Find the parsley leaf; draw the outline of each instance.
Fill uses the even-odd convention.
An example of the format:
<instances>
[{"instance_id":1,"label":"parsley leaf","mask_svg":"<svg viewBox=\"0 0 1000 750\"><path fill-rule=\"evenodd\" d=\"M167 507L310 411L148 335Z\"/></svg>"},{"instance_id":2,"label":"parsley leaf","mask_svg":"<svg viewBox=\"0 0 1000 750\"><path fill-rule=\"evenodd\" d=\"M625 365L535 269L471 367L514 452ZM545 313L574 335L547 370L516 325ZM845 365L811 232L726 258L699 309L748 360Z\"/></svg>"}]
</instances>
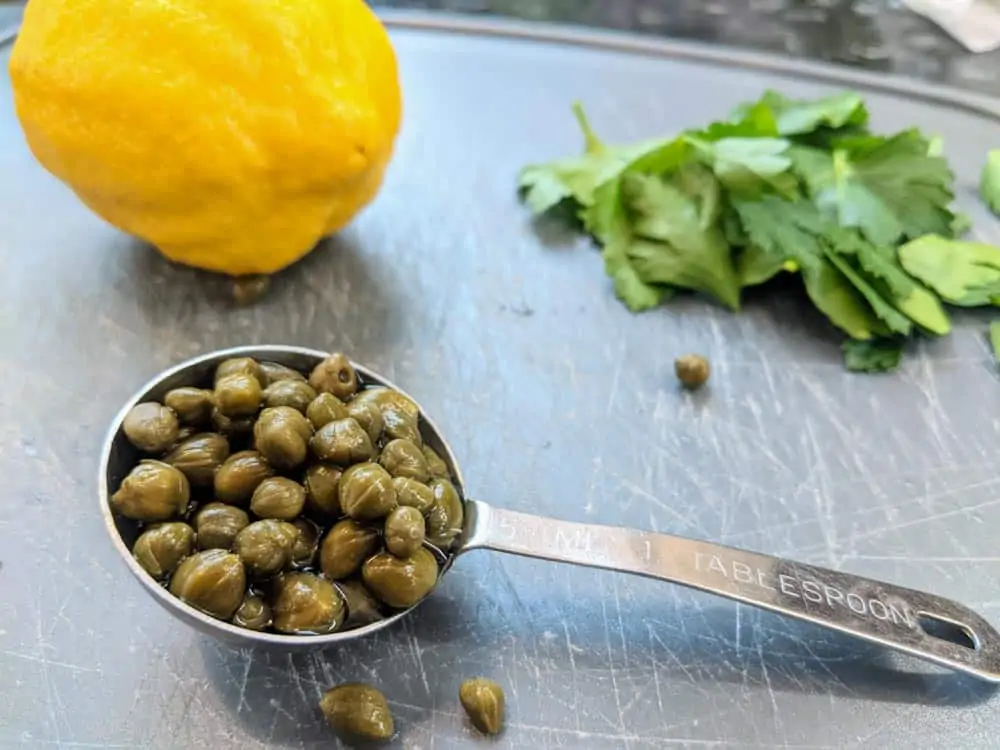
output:
<instances>
[{"instance_id":1,"label":"parsley leaf","mask_svg":"<svg viewBox=\"0 0 1000 750\"><path fill-rule=\"evenodd\" d=\"M952 187L955 178L943 157L928 155L930 144L917 130L908 130L889 138L867 137L842 140L832 152L801 146L792 149L791 156L797 173L805 181L814 202L844 227L857 227L875 245L890 246L901 240L916 238L926 234L950 236L955 218L949 207L954 198Z\"/></svg>"},{"instance_id":2,"label":"parsley leaf","mask_svg":"<svg viewBox=\"0 0 1000 750\"><path fill-rule=\"evenodd\" d=\"M518 179L518 189L521 197L537 215L549 210L570 198L583 207L592 205L595 191L602 183L618 174L635 158L662 145L662 140L648 141L623 147L611 148L604 144L593 131L581 105L575 102L572 109L584 137L584 151L582 155L538 165L528 165L521 170Z\"/></svg>"},{"instance_id":3,"label":"parsley leaf","mask_svg":"<svg viewBox=\"0 0 1000 750\"><path fill-rule=\"evenodd\" d=\"M756 252L769 255L774 265L794 261L799 267L807 293L818 309L836 326L855 339L867 340L885 332L885 327L850 280L829 260L819 237L815 232L817 217L816 208L804 201L792 202L785 201L776 196L765 196L758 201L734 200L733 205Z\"/></svg>"},{"instance_id":4,"label":"parsley leaf","mask_svg":"<svg viewBox=\"0 0 1000 750\"><path fill-rule=\"evenodd\" d=\"M973 307L995 304L1000 297L1000 249L986 244L948 239L936 236L925 236L901 246L898 253L903 268L912 276L920 280L936 292L942 299L956 306Z\"/></svg>"},{"instance_id":5,"label":"parsley leaf","mask_svg":"<svg viewBox=\"0 0 1000 750\"><path fill-rule=\"evenodd\" d=\"M990 323L989 332L992 349L995 361L1000 362L1000 321L994 321Z\"/></svg>"},{"instance_id":6,"label":"parsley leaf","mask_svg":"<svg viewBox=\"0 0 1000 750\"><path fill-rule=\"evenodd\" d=\"M710 166L719 180L727 189L743 194L759 195L767 186L788 197L796 197L798 190L798 180L791 172L792 161L787 154L790 144L787 140L778 138L725 137L712 141L692 135L686 138L703 162Z\"/></svg>"},{"instance_id":7,"label":"parsley leaf","mask_svg":"<svg viewBox=\"0 0 1000 750\"><path fill-rule=\"evenodd\" d=\"M638 312L655 307L674 293L668 287L648 283L642 279L629 256L628 251L634 241L631 226L622 200L620 179L613 179L601 185L595 192L593 205L585 218L595 234L604 244L602 252L606 274L612 278L616 295L631 311Z\"/></svg>"},{"instance_id":8,"label":"parsley leaf","mask_svg":"<svg viewBox=\"0 0 1000 750\"><path fill-rule=\"evenodd\" d=\"M740 288L729 245L719 224L720 199L719 184L709 171L697 165L688 165L668 179L629 172L621 176L623 200L633 215L632 228L635 238L627 252L641 278L649 283L662 284L708 293L733 310L740 309Z\"/></svg>"},{"instance_id":9,"label":"parsley leaf","mask_svg":"<svg viewBox=\"0 0 1000 750\"><path fill-rule=\"evenodd\" d=\"M888 372L896 369L900 363L904 340L883 338L870 341L864 341L846 340L843 347L845 366L849 371L858 372L875 373Z\"/></svg>"},{"instance_id":10,"label":"parsley leaf","mask_svg":"<svg viewBox=\"0 0 1000 750\"><path fill-rule=\"evenodd\" d=\"M767 90L756 104L742 105L735 110L732 117L738 120L745 120L754 107L765 107L770 111L775 119L778 134L788 136L810 134L825 128L831 129L854 128L865 126L868 121L868 112L863 100L859 95L851 92L845 92L814 100L792 100L773 90Z\"/></svg>"},{"instance_id":11,"label":"parsley leaf","mask_svg":"<svg viewBox=\"0 0 1000 750\"><path fill-rule=\"evenodd\" d=\"M994 213L1000 216L1000 149L994 149L989 154L983 170L980 187L980 191L982 199Z\"/></svg>"}]
</instances>

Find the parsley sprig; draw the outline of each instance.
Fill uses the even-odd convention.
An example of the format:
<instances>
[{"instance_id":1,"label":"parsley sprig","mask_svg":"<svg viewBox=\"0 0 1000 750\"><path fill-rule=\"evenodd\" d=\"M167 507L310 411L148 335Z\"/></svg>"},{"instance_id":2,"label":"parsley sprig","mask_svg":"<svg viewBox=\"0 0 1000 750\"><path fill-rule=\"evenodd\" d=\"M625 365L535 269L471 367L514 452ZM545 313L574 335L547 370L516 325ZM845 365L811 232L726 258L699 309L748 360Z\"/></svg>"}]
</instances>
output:
<instances>
[{"instance_id":1,"label":"parsley sprig","mask_svg":"<svg viewBox=\"0 0 1000 750\"><path fill-rule=\"evenodd\" d=\"M579 104L572 106L585 140L583 154L549 163L525 166L519 174L519 194L535 214L569 206L585 229L601 246L606 271L620 300L633 312L648 310L684 290L706 294L733 311L740 310L742 290L785 274L797 274L814 306L846 335L845 365L856 372L885 372L898 366L905 340L918 334L940 336L951 332L951 323L945 305L976 306L1000 304L1000 248L958 240L968 220L953 209L955 178L937 142L912 129L884 136L871 131L865 102L851 91L816 100L793 100L768 90L758 101L739 105L726 120L670 137L611 147L597 137ZM989 202L998 201L997 188L984 176L983 196Z\"/></svg>"}]
</instances>

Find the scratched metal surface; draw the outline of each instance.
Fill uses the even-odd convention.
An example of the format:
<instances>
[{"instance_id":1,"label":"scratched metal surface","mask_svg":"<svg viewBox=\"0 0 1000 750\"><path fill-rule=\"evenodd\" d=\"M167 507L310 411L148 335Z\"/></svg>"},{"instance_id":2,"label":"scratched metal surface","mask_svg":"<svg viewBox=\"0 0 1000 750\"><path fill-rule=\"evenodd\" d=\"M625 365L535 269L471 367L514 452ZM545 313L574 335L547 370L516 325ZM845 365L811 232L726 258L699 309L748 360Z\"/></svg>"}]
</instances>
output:
<instances>
[{"instance_id":1,"label":"scratched metal surface","mask_svg":"<svg viewBox=\"0 0 1000 750\"><path fill-rule=\"evenodd\" d=\"M705 122L768 85L800 95L822 94L826 86L754 70L564 46L396 29L408 105L397 157L381 198L349 229L278 279L269 298L253 309L232 308L217 281L175 266L97 220L34 163L18 132L6 77L0 79L0 323L2 331L0 410L0 747L314 748L336 746L315 710L321 691L342 680L369 680L386 691L398 720L400 749L481 747L460 716L455 693L462 678L487 673L506 685L510 706L502 748L996 748L997 697L978 682L918 666L823 632L655 582L478 552L460 561L428 603L395 630L335 651L301 656L230 650L177 624L141 592L104 538L94 492L99 441L116 408L149 376L191 354L246 342L289 342L348 350L418 396L452 441L473 494L513 509L681 533L836 567L951 596L1000 621L1000 571L994 538L1000 515L995 447L1000 436L1000 386L977 317L963 317L953 336L910 353L901 372L885 378L844 373L836 339L798 300L751 301L738 317L694 299L634 318L613 298L594 251L548 227L539 234L513 198L512 179L518 165L559 155L578 146L568 102L581 97L600 131L614 141ZM919 126L942 134L961 180L962 202L991 240L1000 236L973 198L975 175L997 121L891 94L869 95L878 127ZM715 365L712 387L694 397L677 392L671 374L671 358L690 349L706 353Z\"/></svg>"}]
</instances>

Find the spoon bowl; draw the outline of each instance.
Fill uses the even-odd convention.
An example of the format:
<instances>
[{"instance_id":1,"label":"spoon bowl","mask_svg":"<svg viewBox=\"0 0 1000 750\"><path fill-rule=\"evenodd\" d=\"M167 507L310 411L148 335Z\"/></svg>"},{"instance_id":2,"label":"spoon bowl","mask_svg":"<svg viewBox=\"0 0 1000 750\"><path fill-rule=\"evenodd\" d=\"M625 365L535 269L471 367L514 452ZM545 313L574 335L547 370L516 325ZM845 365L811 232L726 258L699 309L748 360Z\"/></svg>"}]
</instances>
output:
<instances>
[{"instance_id":1,"label":"spoon bowl","mask_svg":"<svg viewBox=\"0 0 1000 750\"><path fill-rule=\"evenodd\" d=\"M307 373L329 353L297 346L263 345L217 350L186 361L164 371L145 384L125 405L113 420L103 446L98 480L101 515L112 542L129 569L148 594L172 615L203 633L241 647L269 646L292 650L320 649L370 634L392 625L410 610L405 610L365 626L325 635L291 635L254 631L225 622L203 613L174 596L140 566L130 552L139 532L139 524L111 512L110 497L139 458L139 453L125 437L122 426L125 415L138 403L151 400L161 401L169 390L190 384L209 382L217 365L226 359L244 357L273 362ZM465 497L462 475L452 452L431 419L421 410L421 431L425 442L439 454L448 465L460 497ZM409 396L390 381L358 363L352 362L361 383L370 386L387 386ZM455 552L447 553L431 548L442 564L442 574L450 567L456 556ZM452 549L461 549L461 536Z\"/></svg>"},{"instance_id":2,"label":"spoon bowl","mask_svg":"<svg viewBox=\"0 0 1000 750\"><path fill-rule=\"evenodd\" d=\"M447 463L464 504L463 530L447 554L428 545L438 558L442 577L462 554L481 549L634 574L696 589L806 622L891 649L994 683L1000 683L1000 635L983 617L960 603L929 593L821 567L694 539L618 527L574 523L498 508L468 498L457 460L432 419L420 408L420 425L423 438ZM139 457L122 433L123 418L134 405L146 400L160 400L170 388L208 381L217 364L228 358L245 357L276 362L308 373L327 353L293 346L250 346L217 351L189 360L158 375L130 399L113 421L103 449L99 477L100 508L112 542L142 587L171 614L206 634L244 646L262 646L289 649L323 649L388 628L411 610L401 611L375 623L327 635L287 635L247 630L208 616L173 596L138 565L130 551L139 529L135 523L112 514L109 498ZM362 384L388 386L407 395L393 383L360 364L353 363Z\"/></svg>"}]
</instances>

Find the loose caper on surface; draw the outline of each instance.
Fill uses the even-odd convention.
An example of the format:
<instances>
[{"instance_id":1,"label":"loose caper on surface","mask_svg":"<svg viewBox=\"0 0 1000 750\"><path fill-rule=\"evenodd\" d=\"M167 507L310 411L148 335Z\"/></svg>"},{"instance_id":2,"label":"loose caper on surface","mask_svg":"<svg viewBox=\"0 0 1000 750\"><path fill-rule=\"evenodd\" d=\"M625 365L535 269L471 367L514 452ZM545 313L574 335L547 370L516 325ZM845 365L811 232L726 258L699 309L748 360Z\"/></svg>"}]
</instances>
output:
<instances>
[{"instance_id":1,"label":"loose caper on surface","mask_svg":"<svg viewBox=\"0 0 1000 750\"><path fill-rule=\"evenodd\" d=\"M286 477L271 477L260 483L254 492L250 504L251 511L260 518L268 519L292 520L300 514L305 504L305 490L302 485Z\"/></svg>"},{"instance_id":2,"label":"loose caper on surface","mask_svg":"<svg viewBox=\"0 0 1000 750\"><path fill-rule=\"evenodd\" d=\"M312 427L304 415L290 406L269 407L262 411L254 427L254 439L256 448L272 466L284 470L295 468L304 463L308 454L309 441L312 435Z\"/></svg>"},{"instance_id":3,"label":"loose caper on surface","mask_svg":"<svg viewBox=\"0 0 1000 750\"><path fill-rule=\"evenodd\" d=\"M461 684L459 692L460 702L472 723L480 731L489 735L498 735L503 725L505 703L505 695L499 684L486 678L479 677L466 680Z\"/></svg>"},{"instance_id":4,"label":"loose caper on surface","mask_svg":"<svg viewBox=\"0 0 1000 750\"><path fill-rule=\"evenodd\" d=\"M685 388L692 389L700 388L708 381L711 371L710 365L707 359L700 355L694 354L687 354L675 360L675 375Z\"/></svg>"},{"instance_id":5,"label":"loose caper on surface","mask_svg":"<svg viewBox=\"0 0 1000 750\"><path fill-rule=\"evenodd\" d=\"M305 413L316 431L333 421L344 419L349 416L348 410L342 401L332 394L328 393L323 393L316 396L307 406Z\"/></svg>"},{"instance_id":6,"label":"loose caper on surface","mask_svg":"<svg viewBox=\"0 0 1000 750\"><path fill-rule=\"evenodd\" d=\"M148 459L135 466L122 482L119 488L111 497L112 508L124 517L139 521L151 522L168 520L182 514L186 509L189 501L190 491L188 480L180 470L164 462Z\"/></svg>"},{"instance_id":7,"label":"loose caper on surface","mask_svg":"<svg viewBox=\"0 0 1000 750\"><path fill-rule=\"evenodd\" d=\"M232 548L236 537L249 523L249 518L246 512L237 507L221 503L207 503L198 510L195 516L195 529L197 533L197 544L203 550L216 548L228 550Z\"/></svg>"},{"instance_id":8,"label":"loose caper on surface","mask_svg":"<svg viewBox=\"0 0 1000 750\"><path fill-rule=\"evenodd\" d=\"M396 557L405 558L409 557L422 547L425 537L425 521L421 513L413 507L401 506L392 511L386 519L384 527L384 538L386 549Z\"/></svg>"},{"instance_id":9,"label":"loose caper on surface","mask_svg":"<svg viewBox=\"0 0 1000 750\"><path fill-rule=\"evenodd\" d=\"M175 412L179 421L185 425L199 427L208 423L214 406L212 391L195 387L180 387L167 392L164 398L164 404Z\"/></svg>"},{"instance_id":10,"label":"loose caper on surface","mask_svg":"<svg viewBox=\"0 0 1000 750\"><path fill-rule=\"evenodd\" d=\"M399 506L406 506L414 508L422 514L428 514L434 503L434 494L430 487L413 479L402 477L397 477L392 480Z\"/></svg>"},{"instance_id":11,"label":"loose caper on surface","mask_svg":"<svg viewBox=\"0 0 1000 750\"><path fill-rule=\"evenodd\" d=\"M317 364L310 374L309 383L318 393L330 393L342 400L349 398L358 389L358 382L357 375L349 360L345 355L335 352Z\"/></svg>"},{"instance_id":12,"label":"loose caper on surface","mask_svg":"<svg viewBox=\"0 0 1000 750\"><path fill-rule=\"evenodd\" d=\"M251 576L261 578L272 576L287 568L291 564L293 548L298 534L297 528L285 521L266 519L251 523L237 534L234 543L236 552Z\"/></svg>"},{"instance_id":13,"label":"loose caper on surface","mask_svg":"<svg viewBox=\"0 0 1000 750\"><path fill-rule=\"evenodd\" d=\"M404 609L413 606L422 600L433 588L437 581L438 573L438 566L433 554L425 548L421 548L405 560L385 552L379 553L365 561L362 567L362 579L366 587L381 601L393 608Z\"/></svg>"},{"instance_id":14,"label":"loose caper on surface","mask_svg":"<svg viewBox=\"0 0 1000 750\"><path fill-rule=\"evenodd\" d=\"M314 389L305 382L285 379L271 384L263 392L263 399L265 407L289 406L304 414L317 395Z\"/></svg>"},{"instance_id":15,"label":"loose caper on surface","mask_svg":"<svg viewBox=\"0 0 1000 750\"><path fill-rule=\"evenodd\" d=\"M360 570L362 563L377 551L379 546L379 536L377 530L350 519L346 519L336 523L324 538L320 547L320 568L326 577L336 580L348 578Z\"/></svg>"},{"instance_id":16,"label":"loose caper on surface","mask_svg":"<svg viewBox=\"0 0 1000 750\"><path fill-rule=\"evenodd\" d=\"M370 460L374 454L374 448L368 435L352 417L332 421L322 426L315 434L310 442L310 448L320 460L346 466L357 462Z\"/></svg>"},{"instance_id":17,"label":"loose caper on surface","mask_svg":"<svg viewBox=\"0 0 1000 750\"><path fill-rule=\"evenodd\" d=\"M133 548L133 554L138 563L153 577L159 579L172 573L179 563L193 551L195 537L195 532L188 524L180 522L166 522L149 527L137 539Z\"/></svg>"},{"instance_id":18,"label":"loose caper on surface","mask_svg":"<svg viewBox=\"0 0 1000 750\"><path fill-rule=\"evenodd\" d=\"M177 438L179 430L178 418L174 411L168 407L155 402L139 403L128 411L122 422L122 428L128 440L137 448L148 453L160 453L171 447Z\"/></svg>"},{"instance_id":19,"label":"loose caper on surface","mask_svg":"<svg viewBox=\"0 0 1000 750\"><path fill-rule=\"evenodd\" d=\"M425 456L419 447L410 440L402 439L392 439L384 446L379 456L378 462L394 477L404 477L414 479L420 482L426 482L430 477Z\"/></svg>"},{"instance_id":20,"label":"loose caper on surface","mask_svg":"<svg viewBox=\"0 0 1000 750\"><path fill-rule=\"evenodd\" d=\"M372 742L390 740L395 732L393 717L387 702L383 694L372 686L359 683L346 683L327 691L321 698L319 706L328 724L337 732L351 740Z\"/></svg>"},{"instance_id":21,"label":"loose caper on surface","mask_svg":"<svg viewBox=\"0 0 1000 750\"><path fill-rule=\"evenodd\" d=\"M435 587L439 574L438 559L424 546L424 539L446 551L462 531L464 508L447 464L422 440L419 408L408 396L386 386L364 386L345 355L335 354L303 373L281 364L242 357L223 360L207 378L181 383L163 396L163 403L143 402L122 418L122 435L139 449L108 501L115 516L131 520L132 554L138 564L177 597L208 614L250 630L302 635L321 634L368 625L420 601Z\"/></svg>"},{"instance_id":22,"label":"loose caper on surface","mask_svg":"<svg viewBox=\"0 0 1000 750\"><path fill-rule=\"evenodd\" d=\"M230 455L217 470L214 477L214 490L216 499L225 503L244 505L248 503L257 487L266 479L274 475L274 470L259 451L253 450L245 450Z\"/></svg>"},{"instance_id":23,"label":"loose caper on surface","mask_svg":"<svg viewBox=\"0 0 1000 750\"><path fill-rule=\"evenodd\" d=\"M262 598L255 594L247 594L233 616L232 620L233 624L255 631L262 631L271 625L272 615L270 608Z\"/></svg>"},{"instance_id":24,"label":"loose caper on surface","mask_svg":"<svg viewBox=\"0 0 1000 750\"><path fill-rule=\"evenodd\" d=\"M238 555L219 549L212 549L193 554L182 561L171 578L170 585L171 593L192 606L220 619L228 620L239 606L243 599L246 587L245 569Z\"/></svg>"},{"instance_id":25,"label":"loose caper on surface","mask_svg":"<svg viewBox=\"0 0 1000 750\"><path fill-rule=\"evenodd\" d=\"M213 485L215 473L230 455L230 446L228 441L223 435L216 433L199 433L176 445L163 459L164 462L177 468L186 476L191 485L198 487L209 487Z\"/></svg>"},{"instance_id":26,"label":"loose caper on surface","mask_svg":"<svg viewBox=\"0 0 1000 750\"><path fill-rule=\"evenodd\" d=\"M340 505L344 513L356 520L374 520L388 515L398 504L392 478L380 465L368 462L356 464L348 468L341 477L338 488Z\"/></svg>"},{"instance_id":27,"label":"loose caper on surface","mask_svg":"<svg viewBox=\"0 0 1000 750\"><path fill-rule=\"evenodd\" d=\"M344 621L346 610L344 599L336 588L330 581L310 573L295 572L283 574L275 583L276 592L272 608L273 626L279 632L291 634L323 634L336 631Z\"/></svg>"}]
</instances>

